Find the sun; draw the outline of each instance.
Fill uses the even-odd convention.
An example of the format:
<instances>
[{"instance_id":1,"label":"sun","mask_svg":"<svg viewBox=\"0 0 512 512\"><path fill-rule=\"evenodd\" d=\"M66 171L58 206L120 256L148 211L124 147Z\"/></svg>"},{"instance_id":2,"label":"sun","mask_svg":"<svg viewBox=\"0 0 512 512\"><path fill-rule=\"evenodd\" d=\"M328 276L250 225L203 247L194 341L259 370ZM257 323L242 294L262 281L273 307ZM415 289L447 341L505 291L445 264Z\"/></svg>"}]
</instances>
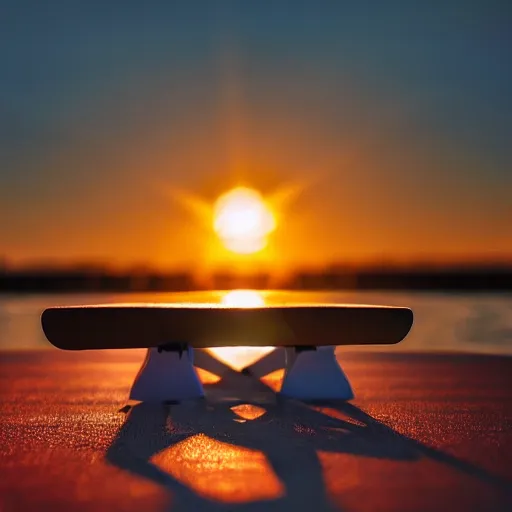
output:
<instances>
[{"instance_id":1,"label":"sun","mask_svg":"<svg viewBox=\"0 0 512 512\"><path fill-rule=\"evenodd\" d=\"M243 254L255 253L264 249L267 244L269 234L275 229L276 223L274 215L260 194L255 190L243 187L238 187L222 195L216 202L214 206L213 223L214 229L226 248L236 253Z\"/></svg>"}]
</instances>

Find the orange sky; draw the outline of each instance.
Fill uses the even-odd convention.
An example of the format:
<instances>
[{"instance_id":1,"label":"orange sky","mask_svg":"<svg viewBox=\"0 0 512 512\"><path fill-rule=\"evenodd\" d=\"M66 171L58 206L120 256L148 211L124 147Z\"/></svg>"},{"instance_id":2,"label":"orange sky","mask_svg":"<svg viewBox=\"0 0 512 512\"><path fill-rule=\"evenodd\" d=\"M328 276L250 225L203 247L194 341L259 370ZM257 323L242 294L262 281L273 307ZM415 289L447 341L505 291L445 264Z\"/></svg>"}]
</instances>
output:
<instances>
[{"instance_id":1,"label":"orange sky","mask_svg":"<svg viewBox=\"0 0 512 512\"><path fill-rule=\"evenodd\" d=\"M393 134L366 126L353 131L345 140L337 140L311 112L287 112L283 109L247 121L246 147L225 128L224 136L213 138L202 130L198 114L191 116L177 140L166 143L161 122L156 118L153 135L122 141L95 154L77 135L75 142L46 162L49 175L43 183L25 183L23 194L7 196L0 207L6 222L2 223L3 252L13 264L44 260L60 262L97 261L115 265L147 264L165 268L220 265L234 258L222 250L207 217L203 223L175 197L184 191L211 206L220 193L240 184L254 187L268 197L290 191L290 199L278 213L278 225L267 250L257 257L235 257L240 261L264 262L274 268L329 264L333 262L381 261L507 259L512 253L510 191L481 181L479 174L470 172L478 164L459 154L456 170L448 147L444 154L426 155L424 148L402 143L399 119L388 119L398 125ZM225 144L220 152L217 144L220 139Z\"/></svg>"},{"instance_id":2,"label":"orange sky","mask_svg":"<svg viewBox=\"0 0 512 512\"><path fill-rule=\"evenodd\" d=\"M427 19L412 12L403 27L412 27L409 41L416 53L409 54L393 27L393 15L369 34L352 23L340 32L336 6L331 13L314 11L323 21L317 26L303 13L285 16L279 33L271 31L263 12L236 12L231 19L232 37L215 38L206 17L203 29L192 36L173 14L174 31L161 25L169 13L152 13L145 33L132 30L139 18L127 11L112 30L101 24L100 13L88 12L75 37L49 19L38 29L46 32L38 40L32 32L10 34L11 42L18 38L26 45L3 45L16 80L0 85L3 98L8 98L11 117L3 117L0 133L0 253L9 263L95 261L116 265L147 264L164 268L199 268L229 263L231 259L219 249L210 225L202 225L175 197L184 191L211 205L222 192L238 185L254 187L269 197L280 191L295 191L280 215L268 249L252 265L282 268L338 262L435 260L439 261L512 260L511 156L505 134L511 125L505 96L495 89L512 81L499 63L508 58L492 40L478 39L467 30L488 30L478 25L458 26L433 38ZM32 76L25 91L19 71L23 62L32 63ZM95 39L88 39L89 24L97 24ZM179 40L165 43L154 34Z\"/></svg>"},{"instance_id":3,"label":"orange sky","mask_svg":"<svg viewBox=\"0 0 512 512\"><path fill-rule=\"evenodd\" d=\"M65 262L95 260L115 265L148 264L163 267L194 267L230 261L233 257L221 249L208 218L204 224L177 200L175 191L184 191L211 205L220 193L240 184L256 188L269 198L280 191L292 190L290 201L278 213L278 225L270 240L270 248L256 258L239 257L241 261L264 261L274 268L307 265L323 265L338 261L409 260L443 260L506 259L512 252L510 190L484 183L470 172L473 163L463 156L456 162L462 168L449 175L446 169L452 162L449 153L426 157L419 148L401 144L400 134L376 133L367 128L356 131L342 143L323 131L321 122L308 112L306 123L298 114L275 113L275 120L262 118L254 133L247 134L251 148L242 152L226 143L225 155L215 158L215 142L192 121L172 146L158 143L159 122L155 124L155 136L109 149L106 155L93 155L79 140L47 163L55 172L48 183L26 183L28 198L19 205L20 196L12 195L0 207L7 222L2 222L2 251L13 263L46 260ZM237 156L236 162L230 161L230 150ZM87 168L97 171L89 178ZM75 173L83 178L76 181Z\"/></svg>"}]
</instances>

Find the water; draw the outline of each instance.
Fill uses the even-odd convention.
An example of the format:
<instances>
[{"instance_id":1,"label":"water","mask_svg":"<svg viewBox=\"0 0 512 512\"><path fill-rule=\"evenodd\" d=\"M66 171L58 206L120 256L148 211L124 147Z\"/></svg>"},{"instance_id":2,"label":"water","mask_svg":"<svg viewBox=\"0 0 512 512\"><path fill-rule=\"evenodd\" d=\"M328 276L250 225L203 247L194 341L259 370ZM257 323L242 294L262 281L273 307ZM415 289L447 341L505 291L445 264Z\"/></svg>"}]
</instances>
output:
<instances>
[{"instance_id":1,"label":"water","mask_svg":"<svg viewBox=\"0 0 512 512\"><path fill-rule=\"evenodd\" d=\"M320 293L300 292L263 292L262 297L267 304L291 301L308 302L312 301L395 305L412 307L415 317L414 326L406 339L398 345L389 347L371 346L363 349L402 351L452 351L512 355L512 294L466 294L366 292L325 292ZM40 326L40 313L48 306L140 301L161 302L218 302L226 299L222 292L170 294L141 294L63 295L34 295L28 296L0 295L0 350L53 348L46 340ZM251 299L251 295L242 295L243 300Z\"/></svg>"}]
</instances>

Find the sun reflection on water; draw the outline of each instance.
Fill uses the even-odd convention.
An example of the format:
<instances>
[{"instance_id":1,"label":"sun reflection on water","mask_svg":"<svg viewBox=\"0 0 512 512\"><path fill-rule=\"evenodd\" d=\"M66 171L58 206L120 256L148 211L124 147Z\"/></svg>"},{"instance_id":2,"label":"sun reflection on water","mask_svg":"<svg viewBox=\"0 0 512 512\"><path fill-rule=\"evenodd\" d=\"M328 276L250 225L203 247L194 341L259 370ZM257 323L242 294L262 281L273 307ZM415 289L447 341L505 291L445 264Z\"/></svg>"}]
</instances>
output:
<instances>
[{"instance_id":1,"label":"sun reflection on water","mask_svg":"<svg viewBox=\"0 0 512 512\"><path fill-rule=\"evenodd\" d=\"M224 306L239 308L253 308L262 307L266 304L262 293L254 290L233 290L225 293L221 298L221 302Z\"/></svg>"},{"instance_id":2,"label":"sun reflection on water","mask_svg":"<svg viewBox=\"0 0 512 512\"><path fill-rule=\"evenodd\" d=\"M216 357L238 370L250 364L266 354L273 350L273 347L216 347L208 350ZM243 289L225 292L220 298L220 303L226 307L241 308L256 308L265 306L265 297L260 291Z\"/></svg>"}]
</instances>

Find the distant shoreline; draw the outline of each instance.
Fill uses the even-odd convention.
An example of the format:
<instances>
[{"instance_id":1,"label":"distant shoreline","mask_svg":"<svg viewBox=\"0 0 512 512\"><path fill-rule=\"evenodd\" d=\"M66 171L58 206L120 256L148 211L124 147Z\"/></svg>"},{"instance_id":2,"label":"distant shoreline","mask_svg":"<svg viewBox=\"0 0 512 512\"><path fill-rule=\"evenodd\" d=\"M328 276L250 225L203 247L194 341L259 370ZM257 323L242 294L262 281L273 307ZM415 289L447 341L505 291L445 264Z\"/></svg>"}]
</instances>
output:
<instances>
[{"instance_id":1,"label":"distant shoreline","mask_svg":"<svg viewBox=\"0 0 512 512\"><path fill-rule=\"evenodd\" d=\"M321 290L325 291L332 290L358 291L369 290L396 291L493 292L505 292L512 291L512 267L491 268L398 270L394 269L356 269L319 272L317 271L299 272L280 280L268 273L247 274L243 275L229 272L216 273L200 280L191 273L177 273L149 272L143 273L77 270L19 271L5 271L0 274L0 293L32 294L43 293L97 293L170 292L237 289L241 288L258 289L282 289L308 291Z\"/></svg>"}]
</instances>

